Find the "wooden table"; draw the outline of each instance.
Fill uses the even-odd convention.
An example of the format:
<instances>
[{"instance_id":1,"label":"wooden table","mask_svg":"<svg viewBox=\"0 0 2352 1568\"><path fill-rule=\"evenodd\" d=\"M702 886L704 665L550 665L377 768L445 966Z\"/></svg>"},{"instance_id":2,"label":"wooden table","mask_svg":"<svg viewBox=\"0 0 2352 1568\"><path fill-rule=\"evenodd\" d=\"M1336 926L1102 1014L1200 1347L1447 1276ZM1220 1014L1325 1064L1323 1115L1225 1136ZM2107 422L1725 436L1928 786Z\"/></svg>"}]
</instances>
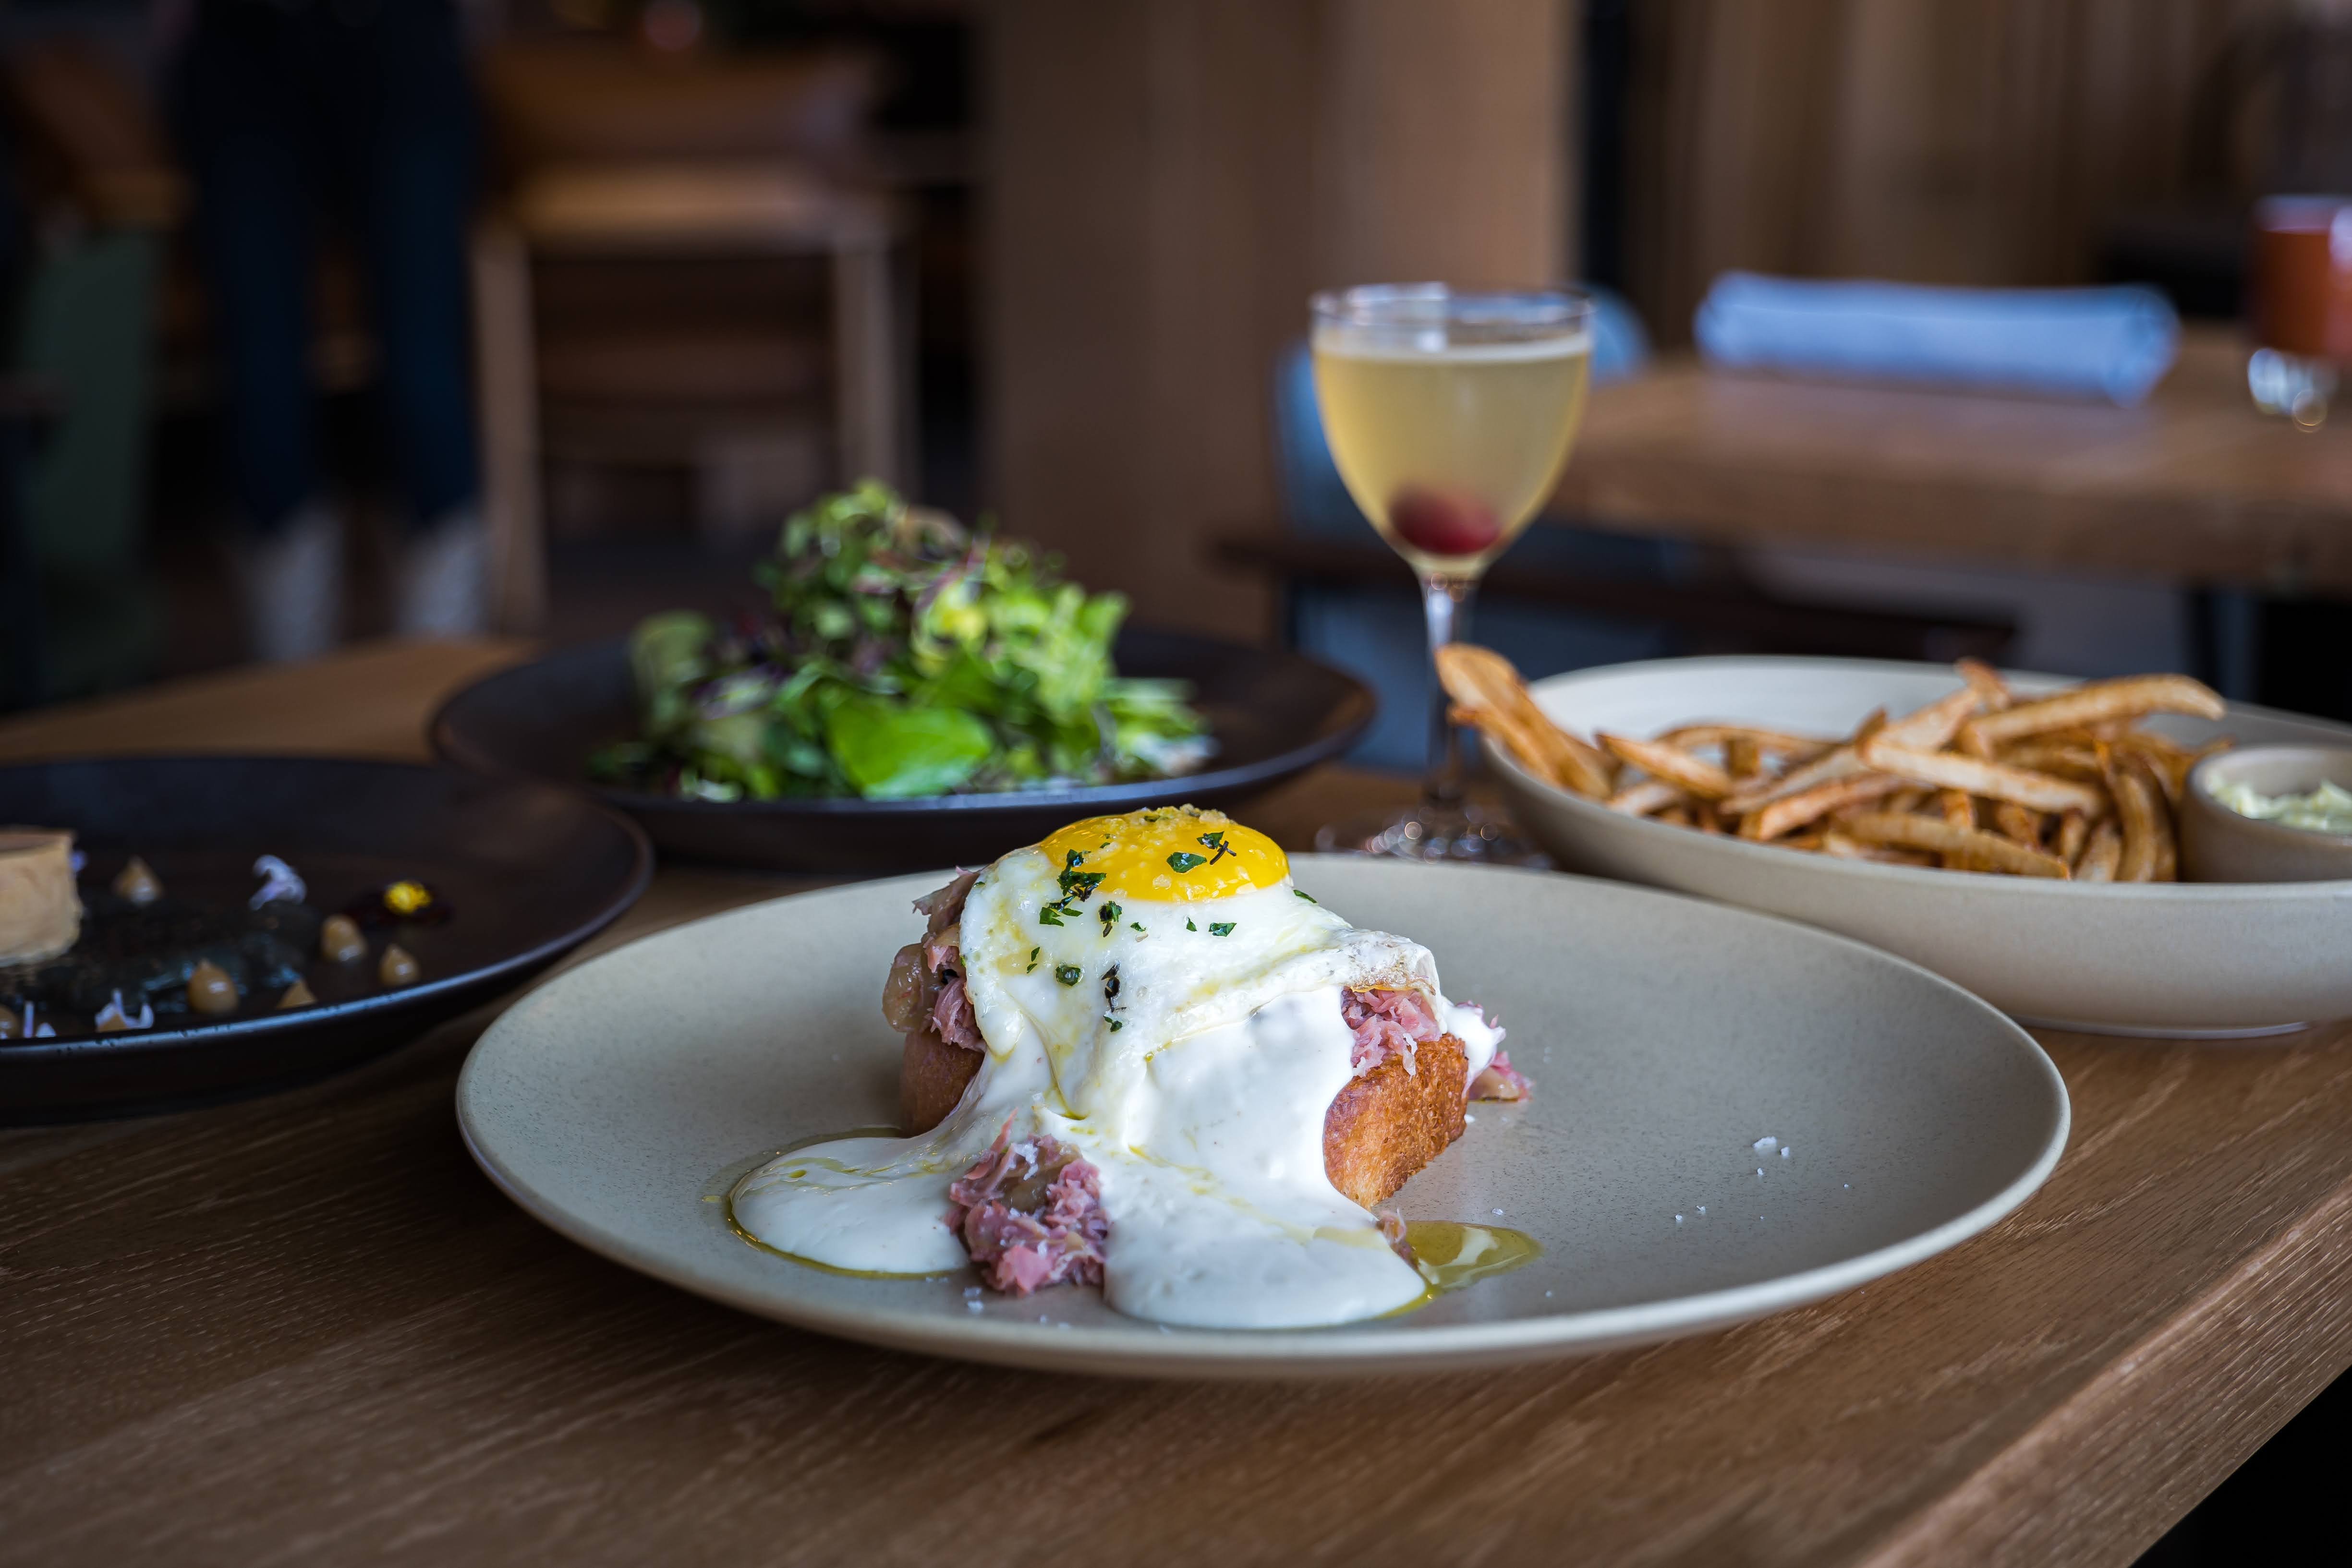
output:
<instances>
[{"instance_id":1,"label":"wooden table","mask_svg":"<svg viewBox=\"0 0 2352 1568\"><path fill-rule=\"evenodd\" d=\"M2222 1047L2043 1035L2074 1096L2074 1140L2047 1188L2008 1221L1941 1258L1832 1301L1731 1331L1648 1349L1497 1373L1293 1386L1129 1383L1022 1374L882 1353L787 1330L654 1283L559 1239L499 1197L465 1155L451 1114L452 1081L481 1014L346 1077L274 1098L142 1121L0 1133L0 1563L393 1562L1064 1563L1194 1562L1793 1563L2126 1563L2352 1361L2352 1028ZM304 669L227 675L0 727L0 755L216 745L418 756L420 721L446 687L518 654L518 644L378 647ZM794 887L782 878L670 870L602 946ZM1400 784L1329 771L1282 791L1250 814L1294 844L1326 813L1402 795Z\"/></svg>"},{"instance_id":2,"label":"wooden table","mask_svg":"<svg viewBox=\"0 0 2352 1568\"><path fill-rule=\"evenodd\" d=\"M1650 374L1595 390L1582 437L1555 503L1562 510L1611 528L1737 545L1845 549L2021 568L2071 569L2284 591L2352 592L2352 420L2339 415L2314 433L2258 414L2247 396L2244 343L2233 330L2198 327L2185 334L2179 363L2138 409L2021 397L1809 382L1710 371L1687 356L1667 360Z\"/></svg>"}]
</instances>

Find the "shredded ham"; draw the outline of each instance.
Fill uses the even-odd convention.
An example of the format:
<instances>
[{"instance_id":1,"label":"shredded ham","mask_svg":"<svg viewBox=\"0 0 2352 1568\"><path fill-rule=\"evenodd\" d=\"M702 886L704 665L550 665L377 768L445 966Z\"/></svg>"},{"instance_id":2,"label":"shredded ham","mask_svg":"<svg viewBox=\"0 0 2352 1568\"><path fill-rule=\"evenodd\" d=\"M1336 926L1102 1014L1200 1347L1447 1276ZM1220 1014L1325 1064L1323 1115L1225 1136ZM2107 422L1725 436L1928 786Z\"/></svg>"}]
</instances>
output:
<instances>
[{"instance_id":1,"label":"shredded ham","mask_svg":"<svg viewBox=\"0 0 2352 1568\"><path fill-rule=\"evenodd\" d=\"M1409 1074L1416 1071L1416 1045L1440 1038L1443 1033L1429 1000L1418 991L1402 989L1347 990L1342 993L1342 1018L1355 1036L1351 1062L1358 1076L1374 1069L1391 1055L1402 1056Z\"/></svg>"},{"instance_id":2,"label":"shredded ham","mask_svg":"<svg viewBox=\"0 0 2352 1568\"><path fill-rule=\"evenodd\" d=\"M984 1040L977 1027L975 1013L966 991L966 983L959 972L940 989L929 1016L930 1025L940 1040L950 1045L975 1051L985 1051ZM950 973L942 968L935 973Z\"/></svg>"},{"instance_id":3,"label":"shredded ham","mask_svg":"<svg viewBox=\"0 0 2352 1568\"><path fill-rule=\"evenodd\" d=\"M958 1234L988 1287L1018 1296L1062 1281L1101 1284L1108 1224L1101 1209L1098 1170L1054 1138L1041 1137L1012 1144L1009 1121L989 1153L950 1186L949 1225Z\"/></svg>"},{"instance_id":4,"label":"shredded ham","mask_svg":"<svg viewBox=\"0 0 2352 1568\"><path fill-rule=\"evenodd\" d=\"M961 872L951 883L915 901L914 909L927 917L925 938L900 950L885 988L884 1015L892 1027L909 1033L929 1030L947 1044L976 1051L986 1050L965 986L957 936L964 903L979 872Z\"/></svg>"},{"instance_id":5,"label":"shredded ham","mask_svg":"<svg viewBox=\"0 0 2352 1568\"><path fill-rule=\"evenodd\" d=\"M1489 1066L1482 1071L1471 1085L1470 1097L1475 1100L1517 1102L1528 1100L1532 1094L1532 1082L1512 1066L1507 1051L1498 1050Z\"/></svg>"},{"instance_id":6,"label":"shredded ham","mask_svg":"<svg viewBox=\"0 0 2352 1568\"><path fill-rule=\"evenodd\" d=\"M1408 989L1349 989L1342 993L1342 1018L1355 1036L1351 1062L1357 1076L1368 1072L1392 1055L1402 1056L1409 1074L1416 1069L1416 1046L1441 1038L1443 1031L1430 1000L1420 992ZM1530 1097L1533 1084L1512 1066L1507 1051L1497 1051L1493 1061L1472 1083L1468 1097L1475 1100L1522 1101ZM1462 1003L1455 1009L1485 1018L1475 1003Z\"/></svg>"},{"instance_id":7,"label":"shredded ham","mask_svg":"<svg viewBox=\"0 0 2352 1568\"><path fill-rule=\"evenodd\" d=\"M936 937L958 924L968 894L980 873L977 870L961 871L950 883L914 901L915 911L929 917L927 936Z\"/></svg>"}]
</instances>

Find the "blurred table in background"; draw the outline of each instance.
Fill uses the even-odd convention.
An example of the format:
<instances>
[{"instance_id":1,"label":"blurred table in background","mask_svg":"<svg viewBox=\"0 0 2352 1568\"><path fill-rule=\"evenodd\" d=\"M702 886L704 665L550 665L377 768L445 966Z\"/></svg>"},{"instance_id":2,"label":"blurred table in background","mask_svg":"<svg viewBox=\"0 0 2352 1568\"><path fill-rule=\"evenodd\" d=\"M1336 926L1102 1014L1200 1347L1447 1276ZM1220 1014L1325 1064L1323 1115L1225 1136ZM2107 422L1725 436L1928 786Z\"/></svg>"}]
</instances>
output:
<instances>
[{"instance_id":1,"label":"blurred table in background","mask_svg":"<svg viewBox=\"0 0 2352 1568\"><path fill-rule=\"evenodd\" d=\"M880 1352L767 1323L643 1278L562 1240L505 1199L467 1158L451 1112L456 1071L495 1005L350 1074L275 1096L159 1117L0 1133L0 1552L7 1563L343 1560L475 1565L553 1556L585 1568L656 1561L1009 1563L1311 1561L1809 1564L2130 1561L2352 1360L2352 1028L2223 1046L2042 1034L2074 1096L2074 1137L2049 1185L2016 1214L1947 1255L1811 1307L1674 1343L1507 1370L1301 1385L1125 1382L1030 1374ZM307 666L236 672L0 724L0 758L148 750L331 751L422 760L425 719L448 690L532 651L520 642L365 646ZM646 897L588 955L679 922L813 885L811 881L666 863ZM1248 819L1296 846L1328 816L1410 798L1407 781L1326 768L1252 806ZM1047 1478L1064 1506L1007 1508Z\"/></svg>"},{"instance_id":2,"label":"blurred table in background","mask_svg":"<svg viewBox=\"0 0 2352 1568\"><path fill-rule=\"evenodd\" d=\"M1594 390L1584 433L1553 505L1606 528L1738 546L1829 549L2004 567L2137 575L2189 584L2352 596L2352 408L2309 434L2255 412L2246 389L2246 345L2236 330L2199 326L2185 332L2179 363L2149 400L2138 409L1991 394L1801 381L1711 371L1688 356L1665 360L1649 374Z\"/></svg>"}]
</instances>

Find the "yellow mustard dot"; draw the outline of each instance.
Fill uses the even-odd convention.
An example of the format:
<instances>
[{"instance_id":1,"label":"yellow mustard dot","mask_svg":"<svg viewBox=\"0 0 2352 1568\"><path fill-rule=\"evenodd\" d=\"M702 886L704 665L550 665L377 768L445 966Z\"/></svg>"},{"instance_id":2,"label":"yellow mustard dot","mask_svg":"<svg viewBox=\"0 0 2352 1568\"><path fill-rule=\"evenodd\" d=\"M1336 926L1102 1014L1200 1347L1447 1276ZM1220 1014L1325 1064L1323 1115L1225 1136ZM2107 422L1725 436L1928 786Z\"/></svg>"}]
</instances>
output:
<instances>
[{"instance_id":1,"label":"yellow mustard dot","mask_svg":"<svg viewBox=\"0 0 2352 1568\"><path fill-rule=\"evenodd\" d=\"M1218 811L1186 806L1148 809L1120 815L1088 818L1059 830L1038 845L1061 873L1075 876L1100 876L1096 894L1147 901L1193 902L1278 886L1287 876L1287 856L1272 840Z\"/></svg>"},{"instance_id":2,"label":"yellow mustard dot","mask_svg":"<svg viewBox=\"0 0 2352 1568\"><path fill-rule=\"evenodd\" d=\"M384 905L394 913L404 915L414 915L432 903L432 894L423 884L414 881L404 880L391 883L383 894Z\"/></svg>"}]
</instances>

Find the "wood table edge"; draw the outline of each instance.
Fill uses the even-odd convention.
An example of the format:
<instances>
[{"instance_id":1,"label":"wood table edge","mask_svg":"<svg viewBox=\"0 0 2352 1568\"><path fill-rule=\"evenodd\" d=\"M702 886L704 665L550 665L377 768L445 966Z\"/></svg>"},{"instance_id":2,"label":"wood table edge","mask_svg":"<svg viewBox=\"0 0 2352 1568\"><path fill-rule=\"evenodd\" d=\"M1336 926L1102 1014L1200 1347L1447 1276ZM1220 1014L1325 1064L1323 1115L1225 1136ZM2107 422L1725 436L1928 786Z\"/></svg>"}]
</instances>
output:
<instances>
[{"instance_id":1,"label":"wood table edge","mask_svg":"<svg viewBox=\"0 0 2352 1568\"><path fill-rule=\"evenodd\" d=\"M2344 1182L2181 1310L2116 1357L1961 1483L1908 1518L1896 1531L1854 1560L1867 1568L1905 1568L1938 1563L2132 1562L2352 1364L2352 1182ZM2119 1473L2147 1468L2170 1472L2154 1488L2109 1484Z\"/></svg>"}]
</instances>

